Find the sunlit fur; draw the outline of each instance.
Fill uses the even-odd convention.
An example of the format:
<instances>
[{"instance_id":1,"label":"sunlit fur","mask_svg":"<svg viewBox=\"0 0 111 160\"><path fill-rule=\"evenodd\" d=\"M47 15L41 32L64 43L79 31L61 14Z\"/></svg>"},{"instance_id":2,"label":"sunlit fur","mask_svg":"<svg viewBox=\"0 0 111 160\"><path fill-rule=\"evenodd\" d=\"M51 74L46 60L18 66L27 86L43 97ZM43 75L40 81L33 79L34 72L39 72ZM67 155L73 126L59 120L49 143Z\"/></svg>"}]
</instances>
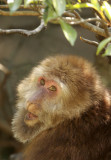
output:
<instances>
[{"instance_id":1,"label":"sunlit fur","mask_svg":"<svg viewBox=\"0 0 111 160\"><path fill-rule=\"evenodd\" d=\"M74 56L58 56L56 57L51 57L43 61L36 67L32 70L31 74L20 83L18 87L18 96L17 111L15 115L12 123L13 127L14 136L21 141L24 142L28 141L34 137L39 133L45 129L52 127L59 123L63 120L68 118L72 119L72 118L80 116L82 112L85 112L94 102L92 98L94 95L94 99L97 100L101 98L101 90L102 90L100 86L99 78L96 74L94 69L93 68L88 62L83 60L82 58L78 58ZM40 76L44 76L48 79L54 79L60 86L62 90L62 94L58 95L56 99L52 99L52 101L45 100L44 103L43 107L43 111L39 117L41 124L37 124L32 128L33 127L28 127L24 122L24 115L26 111L26 104L30 97L36 92L37 88L37 83L38 79ZM54 123L56 124L52 124L52 119L59 119ZM55 118L58 117L59 115L59 118Z\"/></svg>"},{"instance_id":2,"label":"sunlit fur","mask_svg":"<svg viewBox=\"0 0 111 160\"><path fill-rule=\"evenodd\" d=\"M110 96L108 92L101 83L100 79L98 75L95 70L90 63L83 59L75 56L56 56L54 57L50 57L44 60L36 67L32 71L27 78L24 79L18 86L18 93L17 110L14 116L12 123L12 129L15 137L20 141L24 143L32 140L36 138L41 134L48 130L48 129L52 129L60 125L68 120L78 119L90 110L92 106L99 106L100 102L104 100L106 105L110 107ZM40 76L42 76L49 80L54 80L58 84L61 89L61 91L56 97L51 99L52 100L45 99L42 105L42 112L38 115L39 121L33 127L27 126L24 122L24 116L26 113L26 106L27 102L34 93L39 90L37 86L37 82ZM43 160L45 159L40 159Z\"/></svg>"}]
</instances>

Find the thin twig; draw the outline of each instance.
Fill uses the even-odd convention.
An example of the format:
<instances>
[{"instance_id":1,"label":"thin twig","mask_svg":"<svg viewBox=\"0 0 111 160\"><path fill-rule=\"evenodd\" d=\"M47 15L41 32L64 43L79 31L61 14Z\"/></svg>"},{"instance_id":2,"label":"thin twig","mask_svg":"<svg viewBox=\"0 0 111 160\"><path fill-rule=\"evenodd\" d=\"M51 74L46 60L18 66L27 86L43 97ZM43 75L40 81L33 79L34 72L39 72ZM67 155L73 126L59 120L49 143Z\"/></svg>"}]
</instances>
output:
<instances>
[{"instance_id":1,"label":"thin twig","mask_svg":"<svg viewBox=\"0 0 111 160\"><path fill-rule=\"evenodd\" d=\"M75 16L72 12L66 11L63 13L63 17L64 16L74 17L75 19Z\"/></svg>"},{"instance_id":2,"label":"thin twig","mask_svg":"<svg viewBox=\"0 0 111 160\"><path fill-rule=\"evenodd\" d=\"M0 64L0 70L6 74L10 74L10 72L4 65Z\"/></svg>"},{"instance_id":3,"label":"thin twig","mask_svg":"<svg viewBox=\"0 0 111 160\"><path fill-rule=\"evenodd\" d=\"M77 19L81 19L81 17L78 12L77 13L74 9L72 12L73 12Z\"/></svg>"},{"instance_id":4,"label":"thin twig","mask_svg":"<svg viewBox=\"0 0 111 160\"><path fill-rule=\"evenodd\" d=\"M29 9L31 9L36 8L41 9L45 7L42 5L37 4L36 6L32 4L31 4L28 6L20 5L19 8L22 9L26 9L24 10ZM0 5L0 9L9 9L9 5Z\"/></svg>"},{"instance_id":5,"label":"thin twig","mask_svg":"<svg viewBox=\"0 0 111 160\"><path fill-rule=\"evenodd\" d=\"M108 37L110 36L108 29L107 23L105 22L103 22L105 21L101 19L100 18L96 12L95 14L96 18L98 18L101 20L99 24L98 22L100 21L96 22L98 27L103 26L103 28L105 32ZM101 26L100 24L101 22Z\"/></svg>"},{"instance_id":6,"label":"thin twig","mask_svg":"<svg viewBox=\"0 0 111 160\"><path fill-rule=\"evenodd\" d=\"M98 42L89 40L82 37L80 37L80 41L81 39L82 41L91 45L93 45L97 47L99 44Z\"/></svg>"},{"instance_id":7,"label":"thin twig","mask_svg":"<svg viewBox=\"0 0 111 160\"><path fill-rule=\"evenodd\" d=\"M104 29L101 28L90 23L87 22L96 21L100 21L101 23L101 20L97 18L90 18L83 20L85 19L82 19L78 21L78 19L71 17L72 18L68 17L63 17L64 20L66 20L66 22L72 25L78 25L78 24L84 28L85 28L95 33L104 37L106 37L111 36L111 35L110 31L107 36L106 31L105 33Z\"/></svg>"},{"instance_id":8,"label":"thin twig","mask_svg":"<svg viewBox=\"0 0 111 160\"><path fill-rule=\"evenodd\" d=\"M72 25L76 25L78 24L84 28L89 30L95 33L104 37L108 37L111 36L111 33L108 31L107 26L104 21L98 18L93 18L85 19L85 20L81 18L81 17L76 11L70 12L71 11L68 11L64 12L63 16L67 15L68 16L70 17L63 17L64 20L66 20L66 22ZM4 33L7 34L17 33L22 34L28 36L33 35L39 32L44 28L44 24L42 22L41 25L35 29L31 31L20 29L14 29L8 30L0 29L0 34ZM0 10L0 15L13 16L41 16L41 13L36 12L32 11L17 11L12 14L10 14L10 12ZM103 27L103 29L90 23L87 23L92 21L100 21ZM54 19L49 22L55 23ZM23 8L23 6L20 7ZM39 10L39 5L38 8ZM75 18L76 17L78 18Z\"/></svg>"},{"instance_id":9,"label":"thin twig","mask_svg":"<svg viewBox=\"0 0 111 160\"><path fill-rule=\"evenodd\" d=\"M41 24L35 29L30 31L31 30L17 29L9 29L3 30L5 29L0 29L0 34L12 34L17 33L27 36L35 35L36 34L43 30L45 27L44 22L45 21L41 20Z\"/></svg>"},{"instance_id":10,"label":"thin twig","mask_svg":"<svg viewBox=\"0 0 111 160\"><path fill-rule=\"evenodd\" d=\"M73 11L69 12L71 11L65 11L63 14L63 16L67 16L77 18L78 20L82 18L80 16L74 9Z\"/></svg>"},{"instance_id":11,"label":"thin twig","mask_svg":"<svg viewBox=\"0 0 111 160\"><path fill-rule=\"evenodd\" d=\"M79 12L78 14L74 9L73 13L71 12L67 12L69 11L64 12L64 16L65 15L70 17L65 17L66 20L70 21L71 26L72 25L75 25L87 22L95 21L99 21L101 24L102 25L107 37L111 36L110 35L110 33L109 33L107 25L104 21L104 20L101 19L96 17L97 18L94 18L82 19L80 15L79 16ZM76 19L75 17L76 15Z\"/></svg>"},{"instance_id":12,"label":"thin twig","mask_svg":"<svg viewBox=\"0 0 111 160\"><path fill-rule=\"evenodd\" d=\"M94 25L87 22L83 23L80 23L80 27L81 25L82 27L91 31L97 34L107 38L108 37L105 32L104 29L102 29ZM111 33L108 34L111 36Z\"/></svg>"},{"instance_id":13,"label":"thin twig","mask_svg":"<svg viewBox=\"0 0 111 160\"><path fill-rule=\"evenodd\" d=\"M41 16L41 14L37 12L31 11L16 11L13 13L8 12L10 11L6 11L0 10L0 15L7 16Z\"/></svg>"},{"instance_id":14,"label":"thin twig","mask_svg":"<svg viewBox=\"0 0 111 160\"><path fill-rule=\"evenodd\" d=\"M4 74L4 78L0 84L0 88L3 87L6 82L8 77L9 77L10 73L11 73L4 65L0 64L0 69Z\"/></svg>"},{"instance_id":15,"label":"thin twig","mask_svg":"<svg viewBox=\"0 0 111 160\"><path fill-rule=\"evenodd\" d=\"M70 21L71 26L72 25L76 25L87 22L97 21L101 21L101 20L97 18L93 18L83 19L81 18L80 20L70 17L66 17L62 19L64 19Z\"/></svg>"}]
</instances>

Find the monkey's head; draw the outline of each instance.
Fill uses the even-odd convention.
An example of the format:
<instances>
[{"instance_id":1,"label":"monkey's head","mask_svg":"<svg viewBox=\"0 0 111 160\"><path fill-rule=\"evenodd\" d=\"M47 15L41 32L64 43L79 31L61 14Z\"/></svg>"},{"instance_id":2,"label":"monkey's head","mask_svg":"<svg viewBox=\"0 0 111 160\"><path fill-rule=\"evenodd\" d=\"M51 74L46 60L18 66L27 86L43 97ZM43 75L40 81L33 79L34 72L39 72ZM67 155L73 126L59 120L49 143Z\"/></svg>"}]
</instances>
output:
<instances>
[{"instance_id":1,"label":"monkey's head","mask_svg":"<svg viewBox=\"0 0 111 160\"><path fill-rule=\"evenodd\" d=\"M18 95L17 110L14 116L12 123L12 127L14 134L16 138L23 142L29 141L39 134L41 132L47 129L55 127L59 124L66 120L81 116L85 112L95 103L101 98L101 92L100 81L93 68L89 63L81 58L74 56L57 56L48 58L43 61L36 67L32 70L31 74L20 83L18 87Z\"/></svg>"}]
</instances>

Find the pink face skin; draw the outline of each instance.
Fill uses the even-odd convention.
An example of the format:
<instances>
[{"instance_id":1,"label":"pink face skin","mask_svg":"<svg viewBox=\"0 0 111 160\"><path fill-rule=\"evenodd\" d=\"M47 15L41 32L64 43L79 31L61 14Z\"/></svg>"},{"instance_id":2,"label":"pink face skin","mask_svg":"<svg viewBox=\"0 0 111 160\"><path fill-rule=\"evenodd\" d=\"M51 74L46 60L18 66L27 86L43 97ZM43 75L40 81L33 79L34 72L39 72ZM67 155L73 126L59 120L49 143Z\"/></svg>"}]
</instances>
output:
<instances>
[{"instance_id":1,"label":"pink face skin","mask_svg":"<svg viewBox=\"0 0 111 160\"><path fill-rule=\"evenodd\" d=\"M51 96L59 94L60 90L60 88L58 84L56 84L58 83L53 80L47 80L46 78L42 77L41 76L38 80L38 84L46 89L47 91L50 95ZM57 89L54 91L53 91L49 88L52 86L53 86ZM43 80L44 80L45 84L43 85L42 86L40 81Z\"/></svg>"},{"instance_id":2,"label":"pink face skin","mask_svg":"<svg viewBox=\"0 0 111 160\"><path fill-rule=\"evenodd\" d=\"M34 126L38 121L38 116L42 109L42 102L45 101L46 98L50 100L51 99L55 97L59 94L60 90L60 86L53 80L47 80L46 78L42 77L41 76L38 80L37 84L38 86L36 93L33 94L30 98L27 103L27 113L24 120L26 124L30 126Z\"/></svg>"}]
</instances>

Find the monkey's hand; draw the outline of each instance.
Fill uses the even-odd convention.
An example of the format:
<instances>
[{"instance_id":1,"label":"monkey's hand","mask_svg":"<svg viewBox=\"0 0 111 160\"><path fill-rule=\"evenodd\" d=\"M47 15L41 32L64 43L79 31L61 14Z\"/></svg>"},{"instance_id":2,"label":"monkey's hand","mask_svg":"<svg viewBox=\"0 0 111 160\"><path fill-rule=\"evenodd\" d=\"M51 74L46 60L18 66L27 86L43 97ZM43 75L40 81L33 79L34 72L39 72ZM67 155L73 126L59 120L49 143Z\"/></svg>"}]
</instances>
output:
<instances>
[{"instance_id":1,"label":"monkey's hand","mask_svg":"<svg viewBox=\"0 0 111 160\"><path fill-rule=\"evenodd\" d=\"M22 153L17 153L19 154L13 154L10 156L10 160L24 160L23 155Z\"/></svg>"}]
</instances>

